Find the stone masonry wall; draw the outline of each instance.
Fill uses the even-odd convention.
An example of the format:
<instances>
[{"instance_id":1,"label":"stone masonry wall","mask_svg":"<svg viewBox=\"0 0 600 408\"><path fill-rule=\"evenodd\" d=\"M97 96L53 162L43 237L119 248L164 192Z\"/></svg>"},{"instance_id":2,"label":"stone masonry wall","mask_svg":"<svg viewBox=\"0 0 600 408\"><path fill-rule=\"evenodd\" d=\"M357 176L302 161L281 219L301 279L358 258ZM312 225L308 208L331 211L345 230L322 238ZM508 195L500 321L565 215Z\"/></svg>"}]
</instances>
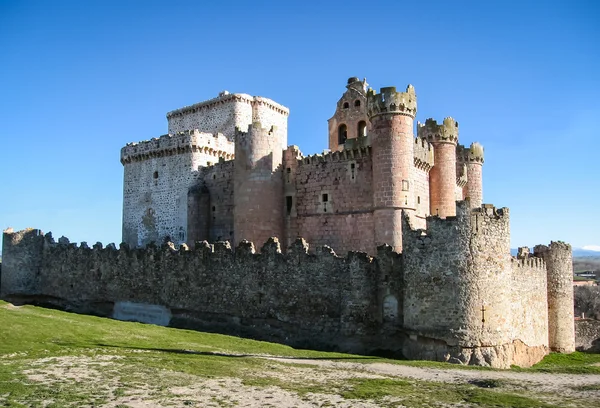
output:
<instances>
[{"instance_id":1,"label":"stone masonry wall","mask_svg":"<svg viewBox=\"0 0 600 408\"><path fill-rule=\"evenodd\" d=\"M199 169L198 184L192 187L191 195L202 201L198 204L193 199L190 205L199 205L200 208L188 207L188 245L193 246L195 242L205 240L210 242L223 241L233 241L234 225L233 227L234 194L233 181L234 161L225 161Z\"/></svg>"},{"instance_id":2,"label":"stone masonry wall","mask_svg":"<svg viewBox=\"0 0 600 408\"><path fill-rule=\"evenodd\" d=\"M416 199L415 198L416 210L414 216L411 220L412 227L419 229L426 229L426 217L429 216L429 171L424 169L414 167L413 178L414 182Z\"/></svg>"},{"instance_id":3,"label":"stone masonry wall","mask_svg":"<svg viewBox=\"0 0 600 408\"><path fill-rule=\"evenodd\" d=\"M123 241L132 246L142 246L152 241L159 242L168 236L177 243L186 241L187 217L187 196L189 187L196 181L193 170L197 168L198 160L193 154L182 154L175 156L160 157L132 163L125 165L124 178L123 219Z\"/></svg>"},{"instance_id":4,"label":"stone masonry wall","mask_svg":"<svg viewBox=\"0 0 600 408\"><path fill-rule=\"evenodd\" d=\"M172 323L180 326L254 337L298 346L366 353L376 350L399 351L402 338L398 331L400 323L391 298L401 301L401 270L397 255L383 248L378 263L364 254L353 253L344 258L333 255L328 248L317 249L315 255L309 255L307 242L298 239L285 255L280 252L278 241L270 241L263 246L260 254L255 253L252 243L244 242L233 252L227 243L210 244L202 243L192 250L177 250L172 246L129 249L123 244L118 251L112 244L103 249L100 243L91 248L83 243L78 247L62 237L57 245L48 233L44 238L37 229L19 233L5 232L4 237L4 254L8 256L7 265L3 265L2 295L6 299L24 297L35 298L77 311L109 314L113 302L125 301L166 306L173 315ZM387 299L387 312L384 319L383 303ZM27 263L36 264L33 269Z\"/></svg>"},{"instance_id":5,"label":"stone masonry wall","mask_svg":"<svg viewBox=\"0 0 600 408\"><path fill-rule=\"evenodd\" d=\"M295 199L293 211L288 217L293 223L298 235L317 245L330 245L337 254L344 254L350 250L362 251L374 255L376 251L373 234L372 203L372 160L369 147L307 157L297 161L297 168L291 179L295 188Z\"/></svg>"},{"instance_id":6,"label":"stone masonry wall","mask_svg":"<svg viewBox=\"0 0 600 408\"><path fill-rule=\"evenodd\" d=\"M168 132L173 134L190 129L198 129L203 132L216 133L222 133L228 137L230 141L233 141L236 127L245 131L252 122L254 117L265 125L276 126L287 134L287 117L290 111L285 107L267 98L255 97L245 94L231 94L224 92L219 97L175 110L167 113L168 125ZM259 110L254 108L260 104Z\"/></svg>"},{"instance_id":7,"label":"stone masonry wall","mask_svg":"<svg viewBox=\"0 0 600 408\"><path fill-rule=\"evenodd\" d=\"M575 344L576 350L589 352L600 353L600 321L591 319L579 319L575 321Z\"/></svg>"},{"instance_id":8,"label":"stone masonry wall","mask_svg":"<svg viewBox=\"0 0 600 408\"><path fill-rule=\"evenodd\" d=\"M404 354L410 358L421 358L507 368L510 364L531 365L547 353L547 341L535 331L548 326L544 316L526 316L534 322L532 327L516 324L513 315L513 291L537 289L539 296L544 297L543 276L539 271L529 276L538 282L527 282L523 288L514 288L513 273L510 258L508 210L485 205L470 212L469 201L457 203L456 216L443 220L437 217L427 218L427 235L411 230L405 218L404 250L404 280L405 284L404 313L405 327L413 333L404 348ZM526 307L540 307L541 298L534 296Z\"/></svg>"},{"instance_id":9,"label":"stone masonry wall","mask_svg":"<svg viewBox=\"0 0 600 408\"><path fill-rule=\"evenodd\" d=\"M160 242L167 236L176 243L182 243L187 241L188 190L197 182L199 167L208 165L225 158L233 158L233 144L220 134L215 135L191 131L172 135L168 135L149 141L128 144L121 151L121 161L124 166L123 223L123 241L132 246L141 246L153 241Z\"/></svg>"},{"instance_id":10,"label":"stone masonry wall","mask_svg":"<svg viewBox=\"0 0 600 408\"><path fill-rule=\"evenodd\" d=\"M548 344L548 304L546 290L547 281L546 276L546 266L542 259L534 257L528 257L524 259L511 258L512 276L512 290L511 309L513 330L518 335L518 339L527 346L532 346Z\"/></svg>"},{"instance_id":11,"label":"stone masonry wall","mask_svg":"<svg viewBox=\"0 0 600 408\"><path fill-rule=\"evenodd\" d=\"M42 250L44 243L44 238L40 231L35 229L31 229L15 232L11 229L7 229L3 234L2 251L3 258L2 265L2 273L0 276L0 296L4 296L10 292L27 293L35 292L39 286L38 277L37 273L43 264Z\"/></svg>"}]
</instances>

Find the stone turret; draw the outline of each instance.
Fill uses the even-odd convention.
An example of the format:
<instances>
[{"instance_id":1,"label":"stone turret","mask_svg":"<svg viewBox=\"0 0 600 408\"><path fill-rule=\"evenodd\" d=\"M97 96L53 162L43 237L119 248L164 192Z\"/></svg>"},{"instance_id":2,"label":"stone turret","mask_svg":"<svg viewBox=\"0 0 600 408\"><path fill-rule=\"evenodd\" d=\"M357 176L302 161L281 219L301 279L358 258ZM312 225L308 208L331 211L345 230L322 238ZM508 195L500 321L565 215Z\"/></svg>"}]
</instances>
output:
<instances>
[{"instance_id":1,"label":"stone turret","mask_svg":"<svg viewBox=\"0 0 600 408\"><path fill-rule=\"evenodd\" d=\"M237 128L235 138L235 150L236 160L234 168L234 239L236 244L244 240L259 242L265 242L271 237L283 237L283 183L282 168L283 140L275 126L268 128L263 128L260 122L254 122L245 133Z\"/></svg>"},{"instance_id":2,"label":"stone turret","mask_svg":"<svg viewBox=\"0 0 600 408\"><path fill-rule=\"evenodd\" d=\"M545 261L547 270L548 325L548 340L550 349L557 352L570 353L575 351L573 292L573 282L572 250L570 245L562 242L551 242L549 246L539 245L534 247L534 255L541 258Z\"/></svg>"},{"instance_id":3,"label":"stone turret","mask_svg":"<svg viewBox=\"0 0 600 408\"><path fill-rule=\"evenodd\" d=\"M367 94L367 112L371 125L372 154L373 158L373 197L375 240L376 245L389 244L397 252L402 252L402 209L413 214L415 210L415 198L412 171L414 164L414 143L413 124L417 108L417 100L414 87L410 84L404 92L397 92L395 87L382 88L378 94L370 88Z\"/></svg>"},{"instance_id":4,"label":"stone turret","mask_svg":"<svg viewBox=\"0 0 600 408\"><path fill-rule=\"evenodd\" d=\"M443 218L456 215L456 197L455 193L456 187L456 147L458 140L458 123L452 117L446 117L442 124L438 124L434 119L427 119L425 124L418 124L418 135L429 141L434 147L434 166L430 172L430 211L432 215L438 215Z\"/></svg>"},{"instance_id":5,"label":"stone turret","mask_svg":"<svg viewBox=\"0 0 600 408\"><path fill-rule=\"evenodd\" d=\"M482 145L476 142L474 142L467 148L461 145L457 145L457 160L466 166L467 172L467 184L463 189L463 197L469 199L470 201L471 208L477 208L481 206L483 202L482 181L482 168L484 160L484 149Z\"/></svg>"}]
</instances>

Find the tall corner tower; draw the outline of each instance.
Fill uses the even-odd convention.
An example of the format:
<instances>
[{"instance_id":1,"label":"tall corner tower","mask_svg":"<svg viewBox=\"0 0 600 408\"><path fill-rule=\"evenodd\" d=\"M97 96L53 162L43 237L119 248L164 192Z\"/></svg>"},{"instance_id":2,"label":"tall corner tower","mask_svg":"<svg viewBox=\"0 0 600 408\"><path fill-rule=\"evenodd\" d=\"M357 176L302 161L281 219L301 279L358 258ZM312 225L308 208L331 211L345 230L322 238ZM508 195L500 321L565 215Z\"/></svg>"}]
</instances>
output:
<instances>
[{"instance_id":1,"label":"tall corner tower","mask_svg":"<svg viewBox=\"0 0 600 408\"><path fill-rule=\"evenodd\" d=\"M283 238L283 186L282 161L284 137L274 125L263 129L261 122L254 122L248 127L247 131L237 130L235 136L234 195L234 238L236 246L242 240L253 241L256 247L260 247L271 237Z\"/></svg>"},{"instance_id":2,"label":"tall corner tower","mask_svg":"<svg viewBox=\"0 0 600 408\"><path fill-rule=\"evenodd\" d=\"M457 152L458 159L461 163L466 165L467 173L467 183L463 190L463 197L468 198L472 209L481 207L483 203L482 169L484 161L484 149L482 145L474 141L468 148L458 145Z\"/></svg>"},{"instance_id":3,"label":"tall corner tower","mask_svg":"<svg viewBox=\"0 0 600 408\"><path fill-rule=\"evenodd\" d=\"M575 351L573 292L573 282L572 249L570 245L560 241L551 242L549 246L541 245L534 246L534 255L543 259L546 264L547 276L548 320L548 341L550 350L563 353L570 353Z\"/></svg>"},{"instance_id":4,"label":"tall corner tower","mask_svg":"<svg viewBox=\"0 0 600 408\"><path fill-rule=\"evenodd\" d=\"M433 215L438 215L443 218L456 215L456 147L458 140L458 123L452 117L446 117L442 124L438 124L434 119L427 119L425 124L418 124L418 135L429 141L434 147L434 165L430 172L430 213Z\"/></svg>"},{"instance_id":5,"label":"tall corner tower","mask_svg":"<svg viewBox=\"0 0 600 408\"><path fill-rule=\"evenodd\" d=\"M378 94L370 88L367 94L367 112L371 125L371 139L373 162L373 196L375 241L376 245L389 244L397 252L402 252L402 209L412 214L415 210L415 198L412 172L414 161L414 136L413 132L414 120L417 109L417 100L414 87L409 84L405 92L397 92L395 87L381 88Z\"/></svg>"}]
</instances>

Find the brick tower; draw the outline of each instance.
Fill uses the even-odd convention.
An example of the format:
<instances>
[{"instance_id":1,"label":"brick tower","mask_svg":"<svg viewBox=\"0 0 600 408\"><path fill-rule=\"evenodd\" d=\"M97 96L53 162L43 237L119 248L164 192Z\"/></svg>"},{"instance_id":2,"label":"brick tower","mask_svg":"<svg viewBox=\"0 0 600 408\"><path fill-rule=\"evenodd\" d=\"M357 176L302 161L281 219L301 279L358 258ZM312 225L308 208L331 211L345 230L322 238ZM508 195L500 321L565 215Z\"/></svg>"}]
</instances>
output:
<instances>
[{"instance_id":1,"label":"brick tower","mask_svg":"<svg viewBox=\"0 0 600 408\"><path fill-rule=\"evenodd\" d=\"M456 149L458 138L458 123L452 117L446 117L440 126L434 119L427 119L425 124L419 124L418 129L418 135L429 141L434 147L434 166L430 172L430 213L433 215L438 215L443 218L456 215Z\"/></svg>"},{"instance_id":2,"label":"brick tower","mask_svg":"<svg viewBox=\"0 0 600 408\"><path fill-rule=\"evenodd\" d=\"M236 130L235 141L234 192L234 240L236 245L242 240L249 240L259 247L271 237L283 238L283 181L282 168L283 138L276 126L263 128L260 122L254 122L248 128L247 132Z\"/></svg>"},{"instance_id":3,"label":"brick tower","mask_svg":"<svg viewBox=\"0 0 600 408\"><path fill-rule=\"evenodd\" d=\"M482 181L482 168L484 160L484 149L482 145L476 142L473 142L468 149L463 149L462 152L463 155L462 160L467 166L467 184L463 190L463 198L469 198L471 208L479 208L483 204Z\"/></svg>"},{"instance_id":4,"label":"brick tower","mask_svg":"<svg viewBox=\"0 0 600 408\"><path fill-rule=\"evenodd\" d=\"M405 92L397 92L395 87L381 88L379 95L371 89L367 92L367 112L371 125L371 132L373 164L373 198L375 241L375 245L390 244L396 252L402 252L402 210L406 210L409 214L415 211L413 179L412 175L414 158L414 138L413 129L417 106L417 100L413 85L409 85Z\"/></svg>"}]
</instances>

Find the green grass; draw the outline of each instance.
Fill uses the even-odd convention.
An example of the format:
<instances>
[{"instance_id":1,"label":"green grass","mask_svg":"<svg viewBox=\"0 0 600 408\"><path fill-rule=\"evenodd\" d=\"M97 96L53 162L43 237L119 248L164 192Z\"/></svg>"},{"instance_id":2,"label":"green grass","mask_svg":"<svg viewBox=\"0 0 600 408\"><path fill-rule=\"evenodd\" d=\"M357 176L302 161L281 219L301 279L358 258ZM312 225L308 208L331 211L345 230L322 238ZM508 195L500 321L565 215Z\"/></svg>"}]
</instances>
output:
<instances>
[{"instance_id":1,"label":"green grass","mask_svg":"<svg viewBox=\"0 0 600 408\"><path fill-rule=\"evenodd\" d=\"M600 374L600 354L575 352L570 354L566 354L552 353L548 355L540 362L530 368L524 369L515 368L515 370L524 371L533 371L551 373L582 374Z\"/></svg>"},{"instance_id":2,"label":"green grass","mask_svg":"<svg viewBox=\"0 0 600 408\"><path fill-rule=\"evenodd\" d=\"M552 407L546 396L537 396L507 381L485 379L485 373L492 369L469 367L465 369L481 370L481 380L474 384L450 384L392 378L361 378L360 365L356 377L348 380L329 379L328 375L336 370L301 363L303 359L328 359L365 363L382 362L432 368L454 369L466 367L442 363L422 361L401 361L344 354L295 349L282 345L228 336L118 321L29 306L14 307L0 300L0 407L65 407L98 406L110 402L116 405L124 398L132 396L141 389L146 390L148 398L160 405L169 405L175 400L184 405L197 406L193 399L183 400L171 391L176 387L192 386L206 380L238 379L244 387L275 387L295 393L303 398L310 398L312 394L338 395L348 400L371 400L382 406L396 406L400 403L408 407L439 406L445 404L468 404L486 407ZM600 355L574 353L570 355L551 354L531 369L514 369L520 371L572 373L600 373L600 367L592 365L600 361ZM284 374L291 369L321 374L318 380L309 376L288 381ZM298 358L294 364L265 360L263 355ZM235 401L214 397L213 402L221 406L235 406ZM598 384L583 385L574 391L596 392ZM595 400L590 403L577 400L578 406L594 406ZM88 372L80 372L83 366Z\"/></svg>"},{"instance_id":3,"label":"green grass","mask_svg":"<svg viewBox=\"0 0 600 408\"><path fill-rule=\"evenodd\" d=\"M543 408L558 407L557 405L548 404L533 398L526 397L509 392L501 391L490 391L471 386L461 384L457 385L451 385L429 382L386 379L357 379L351 381L352 388L342 394L345 398L358 399L372 399L377 401L382 405L387 406L385 396L397 397L406 405L412 407L425 407L437 401L444 401L450 404L458 404L462 403L473 404L477 406L488 407L524 408L537 407Z\"/></svg>"}]
</instances>

